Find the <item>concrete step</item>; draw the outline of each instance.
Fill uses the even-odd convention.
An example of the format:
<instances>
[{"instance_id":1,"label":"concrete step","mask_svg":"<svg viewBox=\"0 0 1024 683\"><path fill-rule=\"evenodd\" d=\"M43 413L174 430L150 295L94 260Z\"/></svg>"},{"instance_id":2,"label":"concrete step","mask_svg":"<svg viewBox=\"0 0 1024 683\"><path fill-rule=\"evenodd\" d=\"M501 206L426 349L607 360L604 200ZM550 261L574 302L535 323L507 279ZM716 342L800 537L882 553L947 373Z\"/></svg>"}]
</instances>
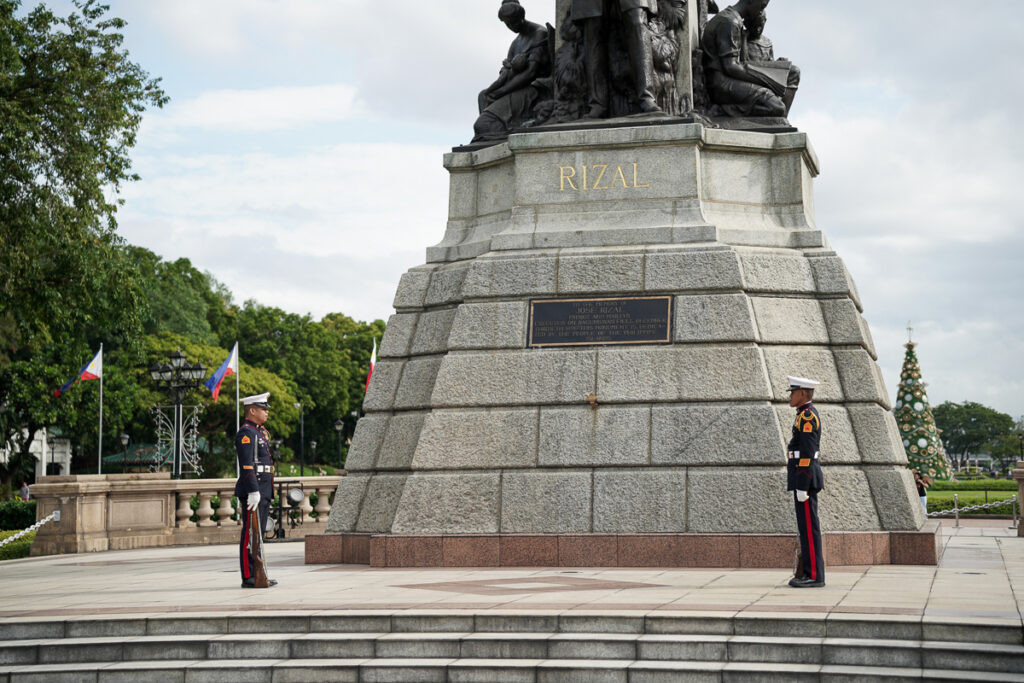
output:
<instances>
[{"instance_id":1,"label":"concrete step","mask_svg":"<svg viewBox=\"0 0 1024 683\"><path fill-rule=\"evenodd\" d=\"M186 661L361 659L470 659L507 660L514 659L661 662L697 661L821 666L825 665L1024 673L1024 645L926 641L801 637L582 633L470 633L464 632L360 633L273 633L87 637L0 641L0 665L54 665L78 663L139 662L163 660Z\"/></svg>"},{"instance_id":2,"label":"concrete step","mask_svg":"<svg viewBox=\"0 0 1024 683\"><path fill-rule=\"evenodd\" d=\"M1024 683L1023 674L908 668L762 663L732 663L709 661L674 661L642 662L625 660L447 659L358 659L271 659L52 664L33 666L0 667L0 683L133 683L137 681L187 683L250 681L259 683L328 682L343 681L357 683L410 681L415 683L514 682L535 683L656 683L684 681L712 682L829 681L848 683L855 681L986 681L994 683Z\"/></svg>"},{"instance_id":3,"label":"concrete step","mask_svg":"<svg viewBox=\"0 0 1024 683\"><path fill-rule=\"evenodd\" d=\"M143 617L0 618L0 640L143 636L310 633L560 633L680 635L775 636L783 633L795 637L819 638L880 639L888 641L925 641L1024 645L1024 635L1019 621L974 619L968 622L928 617L869 617L843 614L791 616L770 614L723 616L676 614L651 614L644 616L550 613L467 613L457 614L376 611L334 613L282 612L170 615Z\"/></svg>"}]
</instances>

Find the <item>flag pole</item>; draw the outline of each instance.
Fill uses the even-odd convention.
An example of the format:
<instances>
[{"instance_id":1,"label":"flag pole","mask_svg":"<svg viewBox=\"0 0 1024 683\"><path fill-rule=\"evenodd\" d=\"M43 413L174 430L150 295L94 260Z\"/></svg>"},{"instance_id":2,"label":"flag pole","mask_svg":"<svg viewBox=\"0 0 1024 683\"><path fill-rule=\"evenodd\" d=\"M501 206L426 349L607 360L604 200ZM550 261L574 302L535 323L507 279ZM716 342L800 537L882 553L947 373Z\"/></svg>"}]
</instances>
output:
<instances>
[{"instance_id":1,"label":"flag pole","mask_svg":"<svg viewBox=\"0 0 1024 683\"><path fill-rule=\"evenodd\" d=\"M99 422L98 445L98 474L102 474L102 439L103 417L103 371L101 364L99 392ZM102 359L103 345L101 342L99 354L102 363Z\"/></svg>"},{"instance_id":2,"label":"flag pole","mask_svg":"<svg viewBox=\"0 0 1024 683\"><path fill-rule=\"evenodd\" d=\"M236 400L235 404L236 422L236 435L240 428L240 419L239 404L240 400L239 396L240 366L240 354L237 354L235 360L237 369L235 373L236 379ZM240 476L240 466L238 458L236 456L236 478ZM235 346L237 351L238 345L237 339Z\"/></svg>"}]
</instances>

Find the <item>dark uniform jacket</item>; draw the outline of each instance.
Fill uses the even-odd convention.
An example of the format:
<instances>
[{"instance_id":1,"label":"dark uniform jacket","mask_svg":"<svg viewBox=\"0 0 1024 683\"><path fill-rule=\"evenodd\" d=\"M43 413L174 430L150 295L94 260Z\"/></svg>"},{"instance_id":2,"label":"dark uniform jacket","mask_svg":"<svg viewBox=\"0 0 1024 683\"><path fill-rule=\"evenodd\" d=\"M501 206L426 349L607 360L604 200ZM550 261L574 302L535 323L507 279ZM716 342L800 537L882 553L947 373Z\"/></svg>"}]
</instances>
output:
<instances>
[{"instance_id":1,"label":"dark uniform jacket","mask_svg":"<svg viewBox=\"0 0 1024 683\"><path fill-rule=\"evenodd\" d=\"M573 21L590 18L599 17L604 15L605 0L571 0L571 16ZM613 0L610 4L617 7L620 12L625 12L632 9L644 8L651 14L658 14L658 0Z\"/></svg>"},{"instance_id":2,"label":"dark uniform jacket","mask_svg":"<svg viewBox=\"0 0 1024 683\"><path fill-rule=\"evenodd\" d=\"M787 478L787 490L816 491L824 489L824 479L819 459L819 450L821 427L818 411L810 402L798 408L792 431L792 438L788 445Z\"/></svg>"},{"instance_id":3,"label":"dark uniform jacket","mask_svg":"<svg viewBox=\"0 0 1024 683\"><path fill-rule=\"evenodd\" d=\"M235 445L240 474L233 493L241 499L253 492L259 491L263 500L270 500L273 495L273 462L270 447L270 436L266 429L246 419L240 427L235 439Z\"/></svg>"}]
</instances>

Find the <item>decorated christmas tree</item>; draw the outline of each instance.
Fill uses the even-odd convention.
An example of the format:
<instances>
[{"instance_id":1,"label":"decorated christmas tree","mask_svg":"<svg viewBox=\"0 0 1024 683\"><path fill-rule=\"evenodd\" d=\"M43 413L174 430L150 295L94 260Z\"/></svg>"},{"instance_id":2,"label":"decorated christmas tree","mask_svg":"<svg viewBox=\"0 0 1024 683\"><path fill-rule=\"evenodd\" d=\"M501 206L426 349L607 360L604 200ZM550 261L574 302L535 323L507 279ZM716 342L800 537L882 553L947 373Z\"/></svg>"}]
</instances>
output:
<instances>
[{"instance_id":1,"label":"decorated christmas tree","mask_svg":"<svg viewBox=\"0 0 1024 683\"><path fill-rule=\"evenodd\" d=\"M921 378L921 372L913 341L909 340L905 346L906 352L894 407L894 413L911 468L933 479L949 479L951 471L947 456L942 445L925 389L926 385Z\"/></svg>"}]
</instances>

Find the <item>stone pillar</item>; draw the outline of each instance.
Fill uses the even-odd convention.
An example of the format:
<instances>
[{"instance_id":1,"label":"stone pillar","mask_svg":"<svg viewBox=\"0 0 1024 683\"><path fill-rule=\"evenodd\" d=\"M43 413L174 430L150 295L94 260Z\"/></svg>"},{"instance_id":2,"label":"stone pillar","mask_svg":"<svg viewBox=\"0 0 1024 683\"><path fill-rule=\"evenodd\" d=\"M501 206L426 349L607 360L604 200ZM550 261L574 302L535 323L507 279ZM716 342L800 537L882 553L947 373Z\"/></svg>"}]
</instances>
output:
<instances>
[{"instance_id":1,"label":"stone pillar","mask_svg":"<svg viewBox=\"0 0 1024 683\"><path fill-rule=\"evenodd\" d=\"M318 523L326 524L331 509L330 496L334 489L326 488L320 488L315 491L317 491L318 501L315 510L318 515L315 521Z\"/></svg>"},{"instance_id":2,"label":"stone pillar","mask_svg":"<svg viewBox=\"0 0 1024 683\"><path fill-rule=\"evenodd\" d=\"M1021 503L1024 498L1024 461L1018 461L1016 466L1012 473L1013 479L1017 481L1018 486L1017 501L1017 510L1021 511ZM1019 537L1024 537L1024 523L1018 521L1017 529Z\"/></svg>"},{"instance_id":3,"label":"stone pillar","mask_svg":"<svg viewBox=\"0 0 1024 683\"><path fill-rule=\"evenodd\" d=\"M218 526L236 526L239 522L231 519L234 512L231 502L233 491L229 490L227 491L222 491L218 494L220 499L220 504L216 511L217 516L219 517Z\"/></svg>"},{"instance_id":4,"label":"stone pillar","mask_svg":"<svg viewBox=\"0 0 1024 683\"><path fill-rule=\"evenodd\" d=\"M190 519L192 515L192 511L190 505L190 500L193 492L178 492L178 506L176 515L178 528L188 528L196 526Z\"/></svg>"}]
</instances>

